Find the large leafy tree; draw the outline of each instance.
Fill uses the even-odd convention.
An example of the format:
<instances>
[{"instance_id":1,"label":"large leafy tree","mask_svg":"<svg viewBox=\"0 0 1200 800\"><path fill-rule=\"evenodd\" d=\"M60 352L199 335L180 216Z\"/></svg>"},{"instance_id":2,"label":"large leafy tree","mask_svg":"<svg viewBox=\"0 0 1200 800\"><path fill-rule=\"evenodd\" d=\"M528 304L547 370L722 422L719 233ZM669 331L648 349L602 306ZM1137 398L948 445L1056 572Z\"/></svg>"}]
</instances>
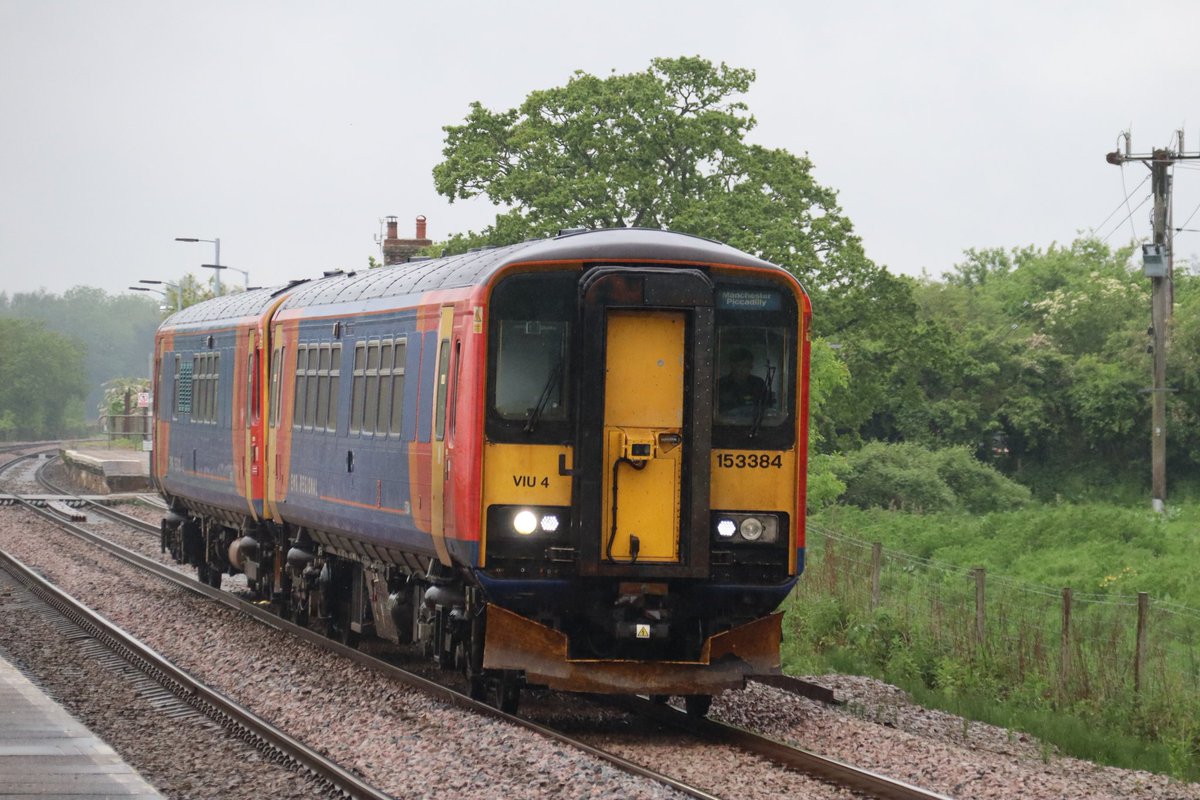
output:
<instances>
[{"instance_id":1,"label":"large leafy tree","mask_svg":"<svg viewBox=\"0 0 1200 800\"><path fill-rule=\"evenodd\" d=\"M519 107L495 112L473 102L463 124L446 126L445 160L433 169L437 190L452 200L483 196L504 209L483 232L455 236L449 244L451 252L482 244L506 244L568 228L638 227L669 228L721 240L793 269L811 288L862 282L862 275L874 271L836 201L836 193L815 181L809 159L745 141L756 122L741 98L754 80L754 72L694 57L654 59L646 71L603 78L577 71L564 86L531 92Z\"/></svg>"},{"instance_id":2,"label":"large leafy tree","mask_svg":"<svg viewBox=\"0 0 1200 800\"><path fill-rule=\"evenodd\" d=\"M452 200L483 196L503 209L483 232L456 235L447 245L451 253L475 246L505 244L554 233L561 228L634 226L672 229L723 241L791 269L815 298L817 334L840 347L852 374L828 392L828 401L815 410L824 446L835 449L847 433L852 438L873 412L863 398L889 397L888 382L896 377L894 353L916 362L911 282L891 276L868 260L833 191L814 180L810 159L745 141L756 122L742 99L755 77L753 71L686 57L654 59L646 71L601 78L579 71L563 86L531 92L519 107L496 112L474 102L463 124L446 127L445 160L433 169L437 190Z\"/></svg>"}]
</instances>

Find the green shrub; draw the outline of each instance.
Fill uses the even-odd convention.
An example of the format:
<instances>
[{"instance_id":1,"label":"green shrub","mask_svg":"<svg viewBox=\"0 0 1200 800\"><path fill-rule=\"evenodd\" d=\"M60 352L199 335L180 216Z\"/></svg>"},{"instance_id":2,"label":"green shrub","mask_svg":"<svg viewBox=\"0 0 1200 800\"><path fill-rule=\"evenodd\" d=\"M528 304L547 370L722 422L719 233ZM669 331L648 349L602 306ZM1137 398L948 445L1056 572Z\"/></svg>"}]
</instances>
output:
<instances>
[{"instance_id":1,"label":"green shrub","mask_svg":"<svg viewBox=\"0 0 1200 800\"><path fill-rule=\"evenodd\" d=\"M1022 507L1030 503L1031 495L1028 489L1003 476L993 468L976 460L964 447L932 451L916 444L873 442L847 457L846 491L843 498L846 503L865 508L874 507L920 513L958 511L979 514Z\"/></svg>"},{"instance_id":2,"label":"green shrub","mask_svg":"<svg viewBox=\"0 0 1200 800\"><path fill-rule=\"evenodd\" d=\"M960 508L972 514L979 514L1011 510L1029 505L1033 499L1029 489L1009 479L990 466L979 461L964 448L956 447L937 451L933 454L937 465L937 474L956 496Z\"/></svg>"}]
</instances>

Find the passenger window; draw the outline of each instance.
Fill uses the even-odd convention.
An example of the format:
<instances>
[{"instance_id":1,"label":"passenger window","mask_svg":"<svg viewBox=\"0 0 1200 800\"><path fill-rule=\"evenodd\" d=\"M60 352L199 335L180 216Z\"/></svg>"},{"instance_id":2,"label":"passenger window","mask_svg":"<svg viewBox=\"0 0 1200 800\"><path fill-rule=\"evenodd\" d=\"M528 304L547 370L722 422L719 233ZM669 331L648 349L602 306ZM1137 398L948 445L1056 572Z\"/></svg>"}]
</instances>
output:
<instances>
[{"instance_id":1,"label":"passenger window","mask_svg":"<svg viewBox=\"0 0 1200 800\"><path fill-rule=\"evenodd\" d=\"M341 352L341 344L336 344L332 346L330 373L330 399L326 423L327 430L336 432L339 394Z\"/></svg>"},{"instance_id":2,"label":"passenger window","mask_svg":"<svg viewBox=\"0 0 1200 800\"><path fill-rule=\"evenodd\" d=\"M395 343L394 363L391 380L392 384L391 394L392 406L389 434L400 437L402 428L406 359L406 340L400 340Z\"/></svg>"}]
</instances>

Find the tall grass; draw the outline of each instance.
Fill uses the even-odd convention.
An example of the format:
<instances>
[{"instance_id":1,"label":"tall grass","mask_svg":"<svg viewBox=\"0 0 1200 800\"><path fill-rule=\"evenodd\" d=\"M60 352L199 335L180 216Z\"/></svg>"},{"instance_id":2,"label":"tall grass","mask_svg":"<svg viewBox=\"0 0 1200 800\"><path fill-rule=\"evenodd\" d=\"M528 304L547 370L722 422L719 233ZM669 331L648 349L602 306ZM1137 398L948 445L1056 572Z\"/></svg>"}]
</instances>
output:
<instances>
[{"instance_id":1,"label":"tall grass","mask_svg":"<svg viewBox=\"0 0 1200 800\"><path fill-rule=\"evenodd\" d=\"M921 702L1035 735L1066 753L1114 765L1156 771L1187 779L1200 779L1200 612L1160 599L1150 605L1140 681L1135 685L1137 597L1112 591L1072 591L1069 626L1064 634L1063 587L1013 580L995 569L984 576L983 632L978 631L975 570L883 547L876 600L872 592L872 544L829 528L810 526L806 571L789 605L784 668L796 674L828 669L871 674L906 688Z\"/></svg>"}]
</instances>

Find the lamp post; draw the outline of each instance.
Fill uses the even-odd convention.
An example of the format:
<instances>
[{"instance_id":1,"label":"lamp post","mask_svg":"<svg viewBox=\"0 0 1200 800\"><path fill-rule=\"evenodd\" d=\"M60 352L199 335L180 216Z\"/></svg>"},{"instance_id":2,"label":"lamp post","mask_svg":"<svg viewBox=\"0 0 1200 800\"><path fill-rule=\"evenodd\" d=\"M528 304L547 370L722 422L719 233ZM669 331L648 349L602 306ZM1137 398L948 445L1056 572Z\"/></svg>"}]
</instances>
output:
<instances>
[{"instance_id":1,"label":"lamp post","mask_svg":"<svg viewBox=\"0 0 1200 800\"><path fill-rule=\"evenodd\" d=\"M166 281L146 279L139 279L139 283L146 284L164 286L170 289L174 289L176 293L176 311L182 310L182 287L178 284ZM139 291L155 291L137 287L128 287ZM164 299L168 294L163 291Z\"/></svg>"},{"instance_id":2,"label":"lamp post","mask_svg":"<svg viewBox=\"0 0 1200 800\"><path fill-rule=\"evenodd\" d=\"M213 243L215 247L215 255L214 260L216 265L220 265L220 238L208 239L184 237L176 237L174 241L187 242L202 242ZM221 296L220 273L219 267L216 272L215 287L215 296Z\"/></svg>"},{"instance_id":3,"label":"lamp post","mask_svg":"<svg viewBox=\"0 0 1200 800\"><path fill-rule=\"evenodd\" d=\"M165 291L148 287L138 286L128 286L129 290L144 292L151 292L159 294L165 299L167 298L167 294ZM177 311L181 310L180 304L181 302L177 294ZM159 310L168 310L169 306L161 306Z\"/></svg>"},{"instance_id":4,"label":"lamp post","mask_svg":"<svg viewBox=\"0 0 1200 800\"><path fill-rule=\"evenodd\" d=\"M201 268L207 268L215 270L218 276L220 275L220 270L229 269L239 272L244 275L244 290L249 291L249 273L245 270L227 265L223 265L219 264L201 264ZM219 276L218 278L218 286L219 284Z\"/></svg>"}]
</instances>

